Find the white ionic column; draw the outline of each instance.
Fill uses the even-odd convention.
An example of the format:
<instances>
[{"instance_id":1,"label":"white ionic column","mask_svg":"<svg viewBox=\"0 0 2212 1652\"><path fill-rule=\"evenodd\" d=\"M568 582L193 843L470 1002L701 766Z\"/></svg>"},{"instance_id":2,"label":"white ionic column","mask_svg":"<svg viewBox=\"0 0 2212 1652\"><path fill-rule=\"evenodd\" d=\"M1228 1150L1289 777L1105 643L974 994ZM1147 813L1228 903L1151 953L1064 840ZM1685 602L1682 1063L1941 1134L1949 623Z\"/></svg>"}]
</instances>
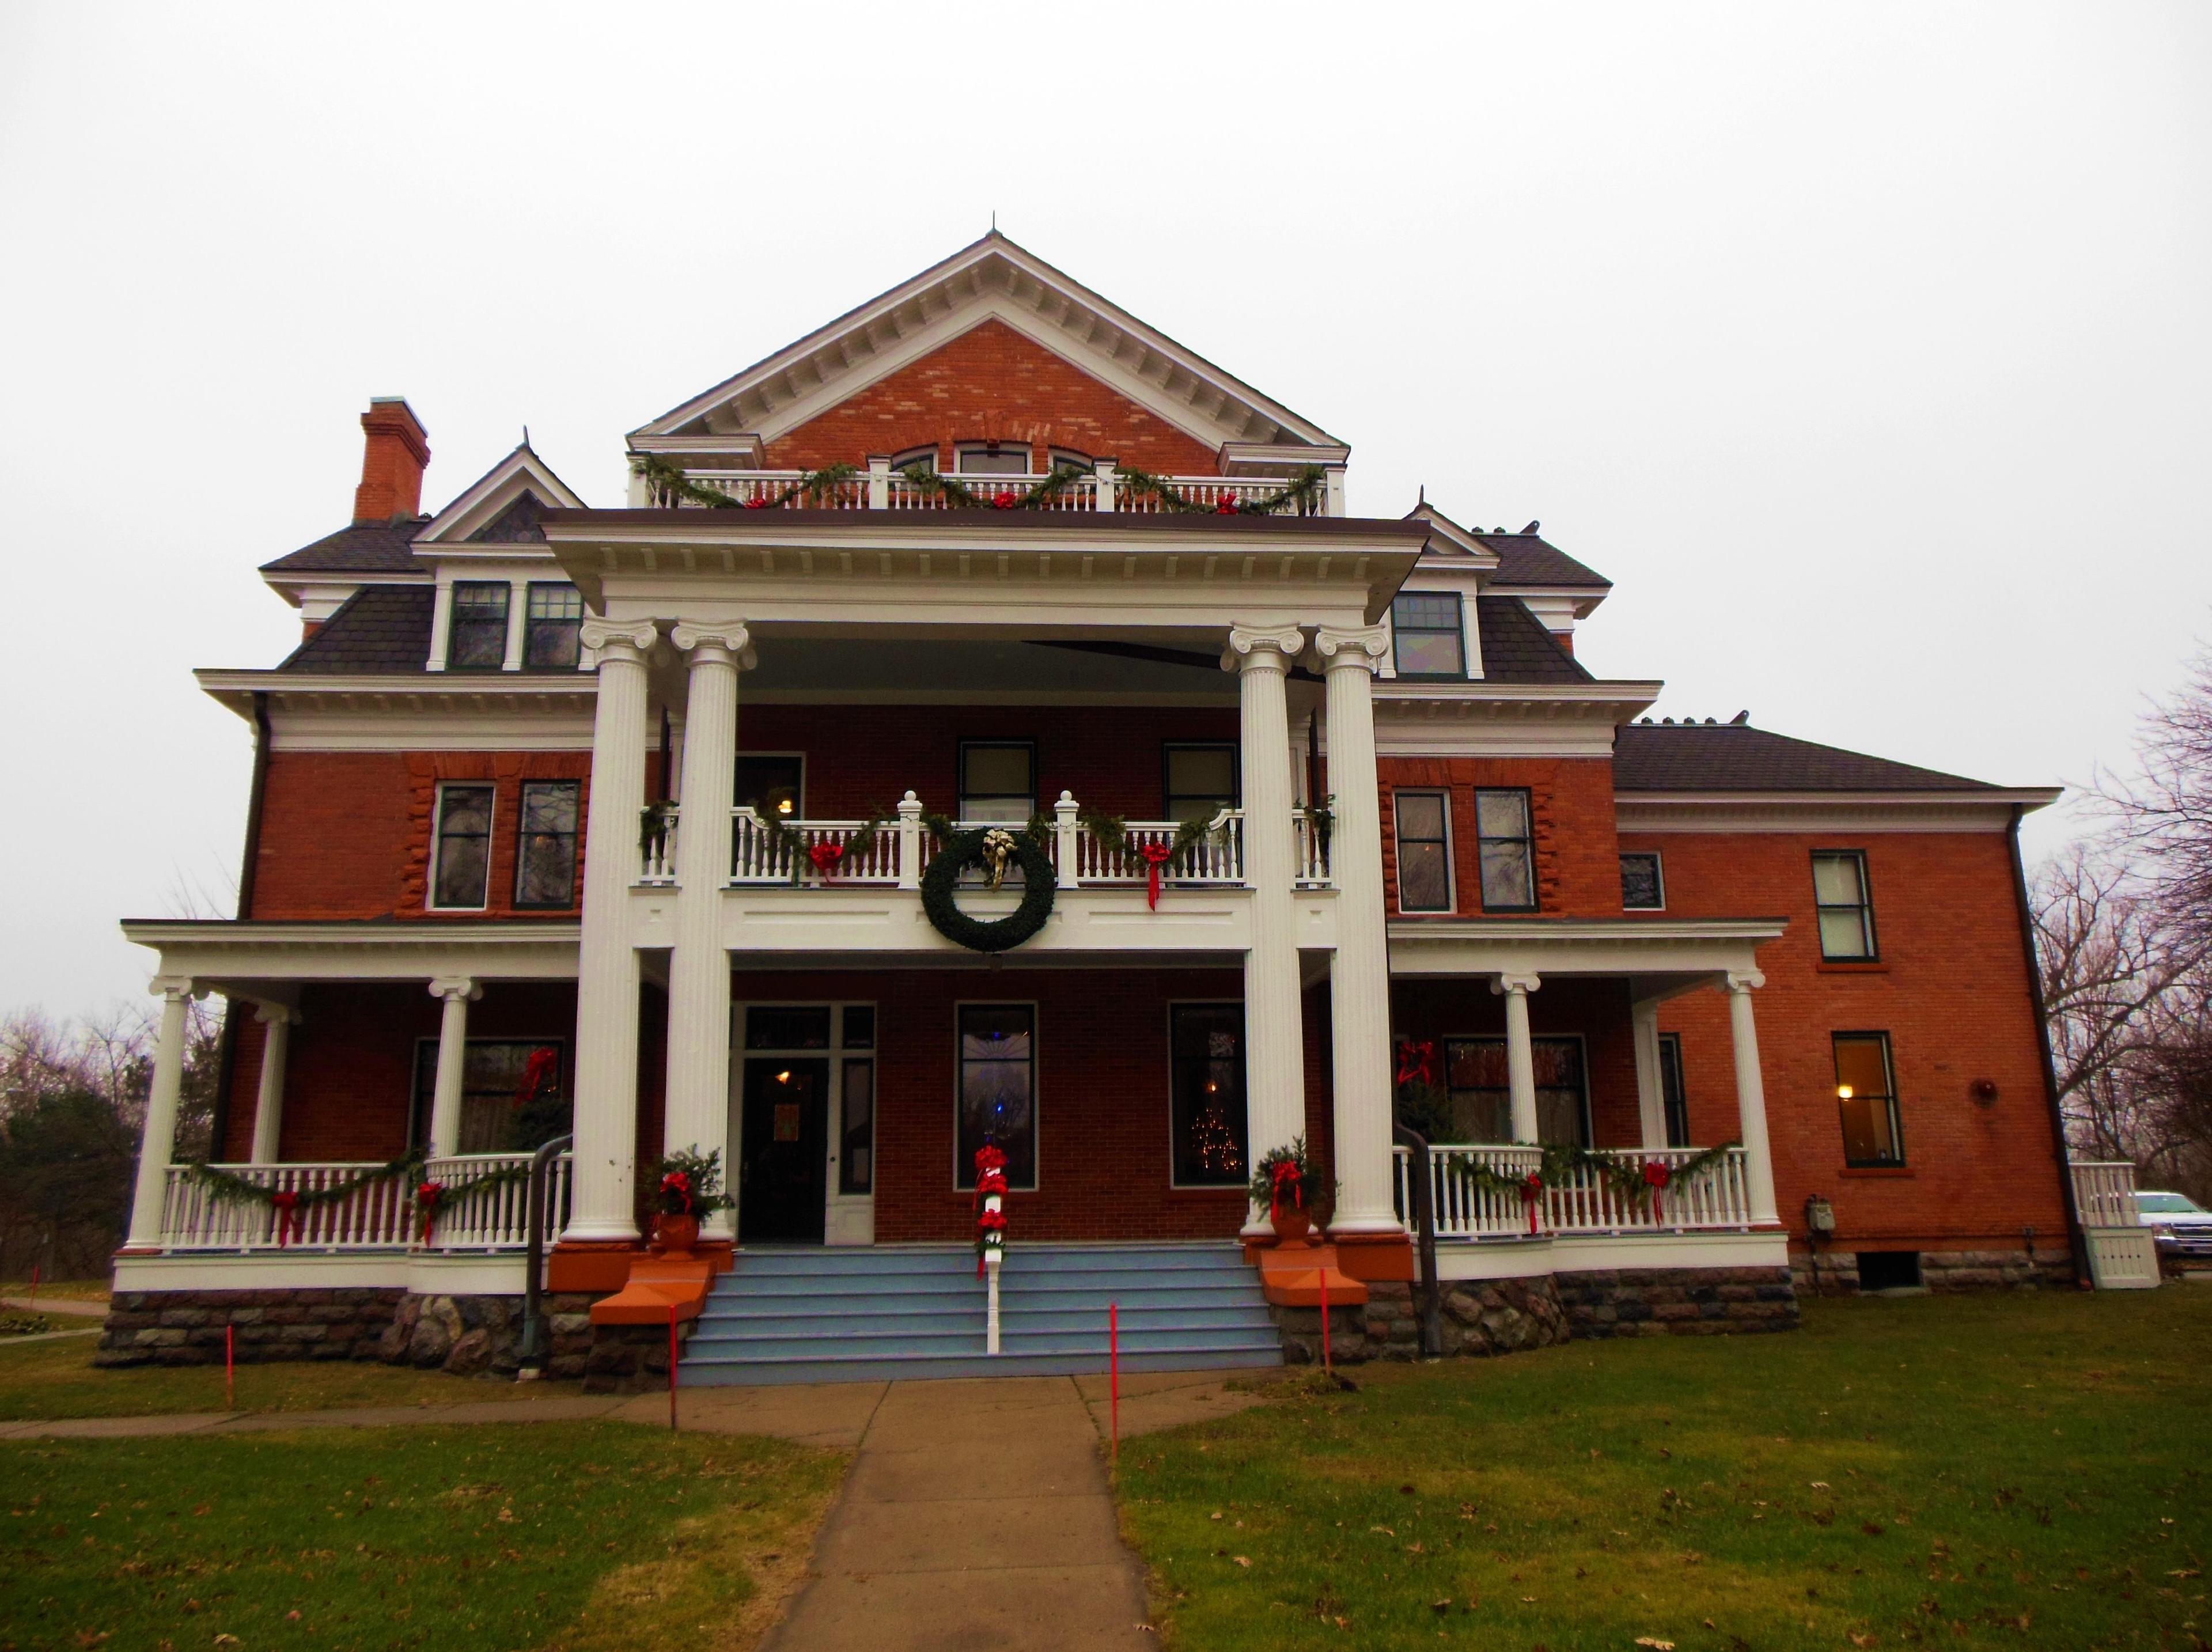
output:
<instances>
[{"instance_id":1,"label":"white ionic column","mask_svg":"<svg viewBox=\"0 0 2212 1652\"><path fill-rule=\"evenodd\" d=\"M441 1001L441 1017L429 1129L428 1151L433 1158L452 1157L458 1152L465 1065L468 1004L482 997L482 987L471 977L439 977L429 981L428 993Z\"/></svg>"},{"instance_id":2,"label":"white ionic column","mask_svg":"<svg viewBox=\"0 0 2212 1652\"><path fill-rule=\"evenodd\" d=\"M1510 1120L1513 1139L1517 1144L1536 1144L1540 1138L1535 1098L1533 1054L1528 997L1541 985L1536 974L1500 974L1492 988L1504 998Z\"/></svg>"},{"instance_id":3,"label":"white ionic column","mask_svg":"<svg viewBox=\"0 0 2212 1652\"><path fill-rule=\"evenodd\" d=\"M280 1162L282 1118L290 1025L298 1018L297 1012L283 1005L264 1004L258 1007L255 1017L264 1027L250 1159L253 1164L273 1164Z\"/></svg>"},{"instance_id":4,"label":"white ionic column","mask_svg":"<svg viewBox=\"0 0 2212 1652\"><path fill-rule=\"evenodd\" d=\"M675 626L671 638L690 659L682 777L677 900L670 977L664 1151L720 1152L730 1186L728 1126L731 1003L730 960L721 933L723 893L731 872L739 672L756 663L747 629L738 622L698 626L686 623ZM731 1237L730 1212L718 1211L703 1226L708 1237Z\"/></svg>"},{"instance_id":5,"label":"white ionic column","mask_svg":"<svg viewBox=\"0 0 2212 1652\"><path fill-rule=\"evenodd\" d=\"M650 620L617 624L586 619L580 641L598 653L598 685L578 969L574 1167L571 1217L562 1237L570 1241L619 1241L636 1238L633 1206L640 970L629 926L629 888L639 872L640 814L643 805L647 734L646 654L659 634Z\"/></svg>"},{"instance_id":6,"label":"white ionic column","mask_svg":"<svg viewBox=\"0 0 2212 1652\"><path fill-rule=\"evenodd\" d=\"M1299 968L1293 888L1294 849L1285 676L1304 644L1296 627L1239 628L1231 629L1222 665L1238 673L1245 881L1251 890L1251 943L1244 969L1248 1106L1248 1151L1252 1163L1304 1133L1304 1085ZM1247 1235L1273 1233L1261 1206L1248 1213Z\"/></svg>"},{"instance_id":7,"label":"white ionic column","mask_svg":"<svg viewBox=\"0 0 2212 1652\"><path fill-rule=\"evenodd\" d=\"M1658 1000L1639 1000L1632 1003L1632 1028L1640 1119L1641 1145L1646 1149L1662 1149L1668 1145L1658 1028Z\"/></svg>"},{"instance_id":8,"label":"white ionic column","mask_svg":"<svg viewBox=\"0 0 2212 1652\"><path fill-rule=\"evenodd\" d=\"M1331 1234L1401 1232L1395 1206L1388 948L1372 697L1372 677L1389 645L1384 628L1341 629L1323 626L1316 631L1314 647L1326 676L1327 735L1333 815L1330 864L1336 888L1337 947L1331 962L1334 1169L1339 1185Z\"/></svg>"},{"instance_id":9,"label":"white ionic column","mask_svg":"<svg viewBox=\"0 0 2212 1652\"><path fill-rule=\"evenodd\" d=\"M1746 1157L1746 1179L1752 1219L1755 1224L1775 1224L1778 1216L1754 1017L1750 993L1764 983L1764 975L1756 970L1728 973L1725 984L1730 999L1730 1019L1741 1139Z\"/></svg>"},{"instance_id":10,"label":"white ionic column","mask_svg":"<svg viewBox=\"0 0 2212 1652\"><path fill-rule=\"evenodd\" d=\"M136 1251L160 1248L167 1172L173 1156L184 1065L188 999L202 994L196 983L185 976L156 976L149 989L164 999L137 1175L131 1223L125 1248Z\"/></svg>"}]
</instances>

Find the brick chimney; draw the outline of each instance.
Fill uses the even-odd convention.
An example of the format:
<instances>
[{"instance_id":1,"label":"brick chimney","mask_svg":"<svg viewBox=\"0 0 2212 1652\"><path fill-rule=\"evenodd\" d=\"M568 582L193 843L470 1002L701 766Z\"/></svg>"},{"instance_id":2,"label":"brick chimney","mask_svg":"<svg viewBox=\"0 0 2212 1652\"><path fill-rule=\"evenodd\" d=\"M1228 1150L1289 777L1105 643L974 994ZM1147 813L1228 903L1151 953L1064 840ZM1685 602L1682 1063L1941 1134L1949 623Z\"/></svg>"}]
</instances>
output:
<instances>
[{"instance_id":1,"label":"brick chimney","mask_svg":"<svg viewBox=\"0 0 2212 1652\"><path fill-rule=\"evenodd\" d=\"M366 437L362 477L356 491L353 518L356 525L384 523L419 514L422 480L430 456L426 431L403 398L374 398L361 421Z\"/></svg>"}]
</instances>

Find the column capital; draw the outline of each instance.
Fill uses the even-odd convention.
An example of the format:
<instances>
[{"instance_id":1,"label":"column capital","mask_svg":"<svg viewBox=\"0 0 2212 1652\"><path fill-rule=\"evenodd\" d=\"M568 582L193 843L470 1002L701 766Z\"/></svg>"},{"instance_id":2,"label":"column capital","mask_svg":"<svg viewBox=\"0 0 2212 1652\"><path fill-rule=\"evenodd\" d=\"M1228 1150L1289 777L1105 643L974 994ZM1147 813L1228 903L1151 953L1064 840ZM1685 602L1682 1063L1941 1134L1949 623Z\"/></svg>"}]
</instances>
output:
<instances>
[{"instance_id":1,"label":"column capital","mask_svg":"<svg viewBox=\"0 0 2212 1652\"><path fill-rule=\"evenodd\" d=\"M1363 628L1317 627L1312 647L1324 669L1363 669L1373 674L1389 647L1389 637L1386 628L1379 625Z\"/></svg>"},{"instance_id":2,"label":"column capital","mask_svg":"<svg viewBox=\"0 0 2212 1652\"><path fill-rule=\"evenodd\" d=\"M1286 671L1305 647L1304 634L1295 626L1280 624L1270 626L1231 626L1221 659L1223 670L1269 669Z\"/></svg>"},{"instance_id":3,"label":"column capital","mask_svg":"<svg viewBox=\"0 0 2212 1652\"><path fill-rule=\"evenodd\" d=\"M190 975L163 974L152 977L149 985L149 993L173 1001L181 1001L187 999L205 999L209 989Z\"/></svg>"},{"instance_id":4,"label":"column capital","mask_svg":"<svg viewBox=\"0 0 2212 1652\"><path fill-rule=\"evenodd\" d=\"M262 1001L257 1003L254 1019L264 1025L288 1025L300 1024L303 1018L296 1008L279 1003Z\"/></svg>"},{"instance_id":5,"label":"column capital","mask_svg":"<svg viewBox=\"0 0 2212 1652\"><path fill-rule=\"evenodd\" d=\"M670 639L677 648L690 656L690 665L731 663L740 671L751 669L757 663L757 655L750 642L749 629L742 621L696 623L683 621L672 628Z\"/></svg>"},{"instance_id":6,"label":"column capital","mask_svg":"<svg viewBox=\"0 0 2212 1652\"><path fill-rule=\"evenodd\" d=\"M467 976L441 976L431 979L428 989L431 996L442 999L464 999L471 1001L480 999L483 994L481 984L473 978Z\"/></svg>"},{"instance_id":7,"label":"column capital","mask_svg":"<svg viewBox=\"0 0 2212 1652\"><path fill-rule=\"evenodd\" d=\"M1755 969L1743 971L1731 970L1725 974L1726 990L1736 993L1746 993L1763 987L1765 983L1764 974Z\"/></svg>"},{"instance_id":8,"label":"column capital","mask_svg":"<svg viewBox=\"0 0 2212 1652\"><path fill-rule=\"evenodd\" d=\"M581 623L579 635L581 645L599 654L603 663L607 658L641 660L659 636L656 622L647 620L617 623L586 617Z\"/></svg>"},{"instance_id":9,"label":"column capital","mask_svg":"<svg viewBox=\"0 0 2212 1652\"><path fill-rule=\"evenodd\" d=\"M1521 993L1524 995L1540 989L1542 978L1535 972L1500 972L1492 982L1492 991L1497 994Z\"/></svg>"}]
</instances>

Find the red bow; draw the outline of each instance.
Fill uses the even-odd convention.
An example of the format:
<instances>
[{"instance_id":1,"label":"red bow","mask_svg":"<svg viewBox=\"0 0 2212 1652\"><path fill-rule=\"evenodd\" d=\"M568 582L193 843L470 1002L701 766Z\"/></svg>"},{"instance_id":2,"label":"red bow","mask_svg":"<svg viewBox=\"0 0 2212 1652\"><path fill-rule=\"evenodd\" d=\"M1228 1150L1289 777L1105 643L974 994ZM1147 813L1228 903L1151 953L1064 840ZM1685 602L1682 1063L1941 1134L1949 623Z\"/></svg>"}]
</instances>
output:
<instances>
[{"instance_id":1,"label":"red bow","mask_svg":"<svg viewBox=\"0 0 2212 1652\"><path fill-rule=\"evenodd\" d=\"M682 1213L688 1214L694 1210L694 1203L690 1190L690 1177L683 1171L672 1171L663 1176L660 1187L664 1194L673 1193L682 1202Z\"/></svg>"},{"instance_id":2,"label":"red bow","mask_svg":"<svg viewBox=\"0 0 2212 1652\"><path fill-rule=\"evenodd\" d=\"M1526 1205L1530 1235L1538 1234L1538 1206L1544 1190L1544 1184L1540 1173L1531 1171L1522 1184L1520 1191Z\"/></svg>"},{"instance_id":3,"label":"red bow","mask_svg":"<svg viewBox=\"0 0 2212 1652\"><path fill-rule=\"evenodd\" d=\"M1224 495L1218 501L1215 508L1215 514L1231 514L1239 513L1240 507L1238 501L1232 495Z\"/></svg>"},{"instance_id":4,"label":"red bow","mask_svg":"<svg viewBox=\"0 0 2212 1652\"><path fill-rule=\"evenodd\" d=\"M416 1191L416 1201L422 1212L423 1218L420 1242L426 1246L430 1243L435 1218L445 1193L443 1184L435 1181L425 1181Z\"/></svg>"},{"instance_id":5,"label":"red bow","mask_svg":"<svg viewBox=\"0 0 2212 1652\"><path fill-rule=\"evenodd\" d=\"M818 872L826 879L846 852L844 845L826 841L815 843L807 849L808 857Z\"/></svg>"},{"instance_id":6,"label":"red bow","mask_svg":"<svg viewBox=\"0 0 2212 1652\"><path fill-rule=\"evenodd\" d=\"M1271 1224L1279 1213L1285 1184L1289 1185L1291 1199L1294 1208L1303 1209L1303 1172L1294 1162L1286 1160L1278 1162L1272 1173L1270 1206Z\"/></svg>"},{"instance_id":7,"label":"red bow","mask_svg":"<svg viewBox=\"0 0 2212 1652\"><path fill-rule=\"evenodd\" d=\"M1672 1172L1664 1161L1647 1160L1642 1167L1643 1180L1651 1187L1656 1219L1662 1223L1665 1221L1663 1204L1663 1191L1670 1183Z\"/></svg>"},{"instance_id":8,"label":"red bow","mask_svg":"<svg viewBox=\"0 0 2212 1652\"><path fill-rule=\"evenodd\" d=\"M999 1240L999 1248L1003 1248L1003 1236L1007 1226L1006 1218L1002 1211L987 1208L981 1212L977 1218L978 1255L976 1277L980 1279L986 1277L986 1255L993 1247L989 1242L994 1235Z\"/></svg>"},{"instance_id":9,"label":"red bow","mask_svg":"<svg viewBox=\"0 0 2212 1652\"><path fill-rule=\"evenodd\" d=\"M757 494L744 501L744 507L749 509L760 509L770 507L775 502L767 494Z\"/></svg>"},{"instance_id":10,"label":"red bow","mask_svg":"<svg viewBox=\"0 0 2212 1652\"><path fill-rule=\"evenodd\" d=\"M295 1230L298 1219L297 1210L300 1200L299 1193L290 1190L281 1190L271 1193L270 1203L278 1214L278 1245L284 1249Z\"/></svg>"},{"instance_id":11,"label":"red bow","mask_svg":"<svg viewBox=\"0 0 2212 1652\"><path fill-rule=\"evenodd\" d=\"M1016 507L1020 503L1020 495L1010 490L998 492L992 496L991 504L994 508L1004 510Z\"/></svg>"},{"instance_id":12,"label":"red bow","mask_svg":"<svg viewBox=\"0 0 2212 1652\"><path fill-rule=\"evenodd\" d=\"M559 1058L557 1050L550 1047L540 1047L531 1053L527 1059L514 1098L514 1104L520 1108L536 1099L553 1079L557 1071Z\"/></svg>"},{"instance_id":13,"label":"red bow","mask_svg":"<svg viewBox=\"0 0 2212 1652\"><path fill-rule=\"evenodd\" d=\"M1162 870L1175 853L1173 845L1148 841L1139 846L1139 853L1147 867L1148 908L1156 909L1162 886Z\"/></svg>"},{"instance_id":14,"label":"red bow","mask_svg":"<svg viewBox=\"0 0 2212 1652\"><path fill-rule=\"evenodd\" d=\"M1400 1047L1400 1063L1395 1083L1400 1085L1415 1082L1434 1084L1433 1058L1435 1048L1434 1041L1413 1042L1409 1040L1401 1042Z\"/></svg>"}]
</instances>

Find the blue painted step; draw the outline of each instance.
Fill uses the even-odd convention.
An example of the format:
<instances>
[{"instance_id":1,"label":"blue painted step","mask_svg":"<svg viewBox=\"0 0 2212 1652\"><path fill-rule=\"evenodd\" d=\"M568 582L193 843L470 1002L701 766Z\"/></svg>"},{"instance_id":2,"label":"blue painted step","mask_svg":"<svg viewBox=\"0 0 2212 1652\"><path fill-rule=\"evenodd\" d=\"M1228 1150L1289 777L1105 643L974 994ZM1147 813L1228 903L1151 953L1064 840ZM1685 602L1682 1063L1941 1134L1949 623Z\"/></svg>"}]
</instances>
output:
<instances>
[{"instance_id":1,"label":"blue painted step","mask_svg":"<svg viewBox=\"0 0 2212 1652\"><path fill-rule=\"evenodd\" d=\"M1276 1365L1282 1361L1279 1339L1252 1270L1234 1243L1014 1245L1002 1269L1000 1355L985 1354L985 1285L975 1277L975 1253L964 1245L746 1249L715 1285L682 1358L684 1381L695 1385L784 1383L1010 1375L1060 1375L1103 1371L1108 1367L1107 1303L1118 1305L1122 1369L1135 1371Z\"/></svg>"}]
</instances>

